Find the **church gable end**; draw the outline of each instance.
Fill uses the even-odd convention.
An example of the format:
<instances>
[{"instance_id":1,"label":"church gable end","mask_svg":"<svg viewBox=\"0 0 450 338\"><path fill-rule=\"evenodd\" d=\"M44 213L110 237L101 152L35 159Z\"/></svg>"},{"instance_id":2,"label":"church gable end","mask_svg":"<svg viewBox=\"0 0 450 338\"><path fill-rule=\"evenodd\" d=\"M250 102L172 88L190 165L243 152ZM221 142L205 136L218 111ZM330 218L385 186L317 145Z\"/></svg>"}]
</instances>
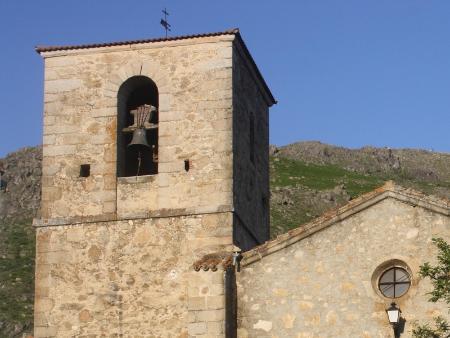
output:
<instances>
[{"instance_id":1,"label":"church gable end","mask_svg":"<svg viewBox=\"0 0 450 338\"><path fill-rule=\"evenodd\" d=\"M307 225L303 232L299 229L244 254L241 273L237 273L239 333L243 336L253 337L274 334L284 337L315 336L355 337L360 336L390 336L392 329L386 319L386 309L392 300L382 295L394 296L390 275L395 267L400 283L396 288L397 294L395 300L408 319L405 329L406 337L410 336L411 322L415 319L431 319L431 313L446 314L447 309L441 304L429 304L427 293L431 289L427 281L419 279L417 274L420 264L435 258L436 250L430 239L437 235L450 240L450 220L446 201L429 198L415 192L388 184L384 187L361 198L323 217L320 221ZM291 237L303 235L294 241ZM331 221L326 227L322 224Z\"/></svg>"}]
</instances>

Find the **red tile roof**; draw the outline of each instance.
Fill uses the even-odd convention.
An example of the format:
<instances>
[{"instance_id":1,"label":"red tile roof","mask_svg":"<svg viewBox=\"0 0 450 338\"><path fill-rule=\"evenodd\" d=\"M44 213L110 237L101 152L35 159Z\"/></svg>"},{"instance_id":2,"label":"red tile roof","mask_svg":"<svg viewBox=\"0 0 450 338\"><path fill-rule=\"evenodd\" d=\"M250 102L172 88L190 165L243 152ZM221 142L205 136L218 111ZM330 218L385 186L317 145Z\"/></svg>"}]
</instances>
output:
<instances>
[{"instance_id":1,"label":"red tile roof","mask_svg":"<svg viewBox=\"0 0 450 338\"><path fill-rule=\"evenodd\" d=\"M35 50L38 53L55 51L80 49L97 48L115 46L129 45L134 44L140 44L158 42L171 41L187 39L197 38L218 36L223 35L235 35L239 34L239 29L234 28L236 29L232 29L220 32L207 33L190 35L186 35L170 37L165 37L150 39L133 40L112 42L96 44L67 45L61 46L36 46Z\"/></svg>"},{"instance_id":2,"label":"red tile roof","mask_svg":"<svg viewBox=\"0 0 450 338\"><path fill-rule=\"evenodd\" d=\"M217 253L208 254L204 256L200 259L193 263L193 267L196 272L202 270L206 271L210 270L213 271L217 271L218 267L225 269L232 264L232 253L228 252L215 252Z\"/></svg>"}]
</instances>

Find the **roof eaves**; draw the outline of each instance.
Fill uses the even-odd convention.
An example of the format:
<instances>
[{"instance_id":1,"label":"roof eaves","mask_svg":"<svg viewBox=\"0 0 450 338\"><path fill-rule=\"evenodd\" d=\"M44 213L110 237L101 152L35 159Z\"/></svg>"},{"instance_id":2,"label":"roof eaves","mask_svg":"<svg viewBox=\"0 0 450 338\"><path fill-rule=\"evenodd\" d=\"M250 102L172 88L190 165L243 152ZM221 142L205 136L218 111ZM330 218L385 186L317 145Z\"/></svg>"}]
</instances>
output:
<instances>
[{"instance_id":1,"label":"roof eaves","mask_svg":"<svg viewBox=\"0 0 450 338\"><path fill-rule=\"evenodd\" d=\"M36 52L40 54L47 52L61 51L68 50L84 49L97 48L117 46L139 44L159 42L198 38L211 37L223 35L235 35L239 34L239 29L234 28L228 30L217 32L199 34L187 35L149 39L133 40L94 44L69 45L51 46L39 45L35 47Z\"/></svg>"},{"instance_id":2,"label":"roof eaves","mask_svg":"<svg viewBox=\"0 0 450 338\"><path fill-rule=\"evenodd\" d=\"M201 270L206 271L210 270L214 272L221 268L224 270L232 264L232 253L224 251L223 252L219 252L208 254L204 256L198 260L193 263L193 267L196 272Z\"/></svg>"},{"instance_id":3,"label":"roof eaves","mask_svg":"<svg viewBox=\"0 0 450 338\"><path fill-rule=\"evenodd\" d=\"M395 184L390 180L382 186L357 198L342 206L325 213L321 216L308 223L291 230L286 233L281 235L276 238L243 253L243 259L240 266L245 266L262 259L265 256L274 253L299 241L319 231L351 216L389 197L393 198L406 203L424 208L450 217L450 201L446 199L426 195L413 189L404 188Z\"/></svg>"}]
</instances>

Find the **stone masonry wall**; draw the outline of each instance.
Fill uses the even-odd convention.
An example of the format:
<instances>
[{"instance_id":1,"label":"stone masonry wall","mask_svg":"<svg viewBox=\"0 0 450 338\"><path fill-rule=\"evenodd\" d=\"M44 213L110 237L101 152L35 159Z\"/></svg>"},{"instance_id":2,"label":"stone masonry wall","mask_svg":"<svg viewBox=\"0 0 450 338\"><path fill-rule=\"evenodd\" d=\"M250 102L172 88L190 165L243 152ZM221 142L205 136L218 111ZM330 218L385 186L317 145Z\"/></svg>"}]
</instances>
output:
<instances>
[{"instance_id":1,"label":"stone masonry wall","mask_svg":"<svg viewBox=\"0 0 450 338\"><path fill-rule=\"evenodd\" d=\"M35 323L35 337L171 337L213 337L223 332L223 272L194 272L191 264L208 252L231 250L232 238L231 229L232 213L221 213L208 215L160 218L37 228Z\"/></svg>"},{"instance_id":2,"label":"stone masonry wall","mask_svg":"<svg viewBox=\"0 0 450 338\"><path fill-rule=\"evenodd\" d=\"M232 40L235 36L223 36L137 45L54 52L45 52L45 74L42 203L42 218L52 223L67 223L71 221L102 220L109 220L115 217L128 217L132 214L170 214L170 210L176 209L178 214L232 210ZM140 182L146 187L145 192L130 179L116 180L116 146L117 96L120 85L129 78L138 75L147 76L155 82L159 91L159 173L152 178ZM91 176L86 178L79 176L81 164L91 164ZM189 172L184 171L184 160L190 160L191 168Z\"/></svg>"},{"instance_id":3,"label":"stone masonry wall","mask_svg":"<svg viewBox=\"0 0 450 338\"><path fill-rule=\"evenodd\" d=\"M282 250L265 256L260 260L242 268L241 272L237 274L239 302L238 307L239 324L238 337L243 338L252 337L291 338L348 337L381 338L393 336L385 311L391 301L380 295L373 278L375 270L384 262L394 259L404 261L412 271L412 285L407 294L396 300L406 320L405 330L401 337L411 337L411 328L414 321L427 322L434 316L439 315L449 318L447 306L441 303L429 303L426 293L432 290L429 280L418 278L419 265L427 261L434 262L437 252L430 239L438 236L450 241L450 219L446 216L409 205L394 199L388 198L348 218L309 236Z\"/></svg>"},{"instance_id":4,"label":"stone masonry wall","mask_svg":"<svg viewBox=\"0 0 450 338\"><path fill-rule=\"evenodd\" d=\"M220 268L216 271L192 271L187 278L189 279L188 298L188 329L189 337L204 338L224 338L225 320L224 283L224 270Z\"/></svg>"},{"instance_id":5,"label":"stone masonry wall","mask_svg":"<svg viewBox=\"0 0 450 338\"><path fill-rule=\"evenodd\" d=\"M233 163L234 207L236 216L234 237L236 245L245 251L269 239L269 150L269 134L268 105L265 99L259 83L249 64L249 60L245 58L240 45L235 42L233 52ZM253 118L254 129L252 138L250 123ZM253 147L253 156L249 153Z\"/></svg>"},{"instance_id":6,"label":"stone masonry wall","mask_svg":"<svg viewBox=\"0 0 450 338\"><path fill-rule=\"evenodd\" d=\"M236 50L242 47L233 33L219 36L97 48L43 52L45 63L43 165L41 219L35 221L37 229L35 321L35 337L42 337L224 337L224 271L194 272L192 263L207 254L232 251L233 238L244 239L244 250L268 238L268 208L261 212L263 199L268 204L268 147L267 103L263 101L247 55L236 54ZM132 76L146 76L155 82L159 92L158 175L116 178L118 94L120 86ZM255 159L251 168L249 161L248 114L250 110L255 114ZM90 164L90 176L80 177L81 164ZM244 225L253 232L253 239L244 230ZM189 161L189 170L185 171L185 160ZM233 73L232 66L240 68Z\"/></svg>"}]
</instances>

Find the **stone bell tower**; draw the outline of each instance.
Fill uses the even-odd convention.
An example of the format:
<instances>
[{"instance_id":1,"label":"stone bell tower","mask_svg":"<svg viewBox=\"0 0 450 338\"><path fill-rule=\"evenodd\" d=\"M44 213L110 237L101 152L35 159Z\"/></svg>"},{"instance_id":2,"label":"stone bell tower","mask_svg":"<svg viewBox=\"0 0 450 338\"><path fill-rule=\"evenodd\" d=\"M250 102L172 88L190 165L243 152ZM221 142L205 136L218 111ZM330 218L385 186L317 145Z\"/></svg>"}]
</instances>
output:
<instances>
[{"instance_id":1,"label":"stone bell tower","mask_svg":"<svg viewBox=\"0 0 450 338\"><path fill-rule=\"evenodd\" d=\"M37 51L45 61L43 171L41 217L35 220L37 235L36 270L35 337L224 337L224 281L222 272L195 273L193 263L202 256L217 252L230 253L234 245L247 250L269 239L268 109L275 101L237 30L218 33L90 45L38 47Z\"/></svg>"}]
</instances>

